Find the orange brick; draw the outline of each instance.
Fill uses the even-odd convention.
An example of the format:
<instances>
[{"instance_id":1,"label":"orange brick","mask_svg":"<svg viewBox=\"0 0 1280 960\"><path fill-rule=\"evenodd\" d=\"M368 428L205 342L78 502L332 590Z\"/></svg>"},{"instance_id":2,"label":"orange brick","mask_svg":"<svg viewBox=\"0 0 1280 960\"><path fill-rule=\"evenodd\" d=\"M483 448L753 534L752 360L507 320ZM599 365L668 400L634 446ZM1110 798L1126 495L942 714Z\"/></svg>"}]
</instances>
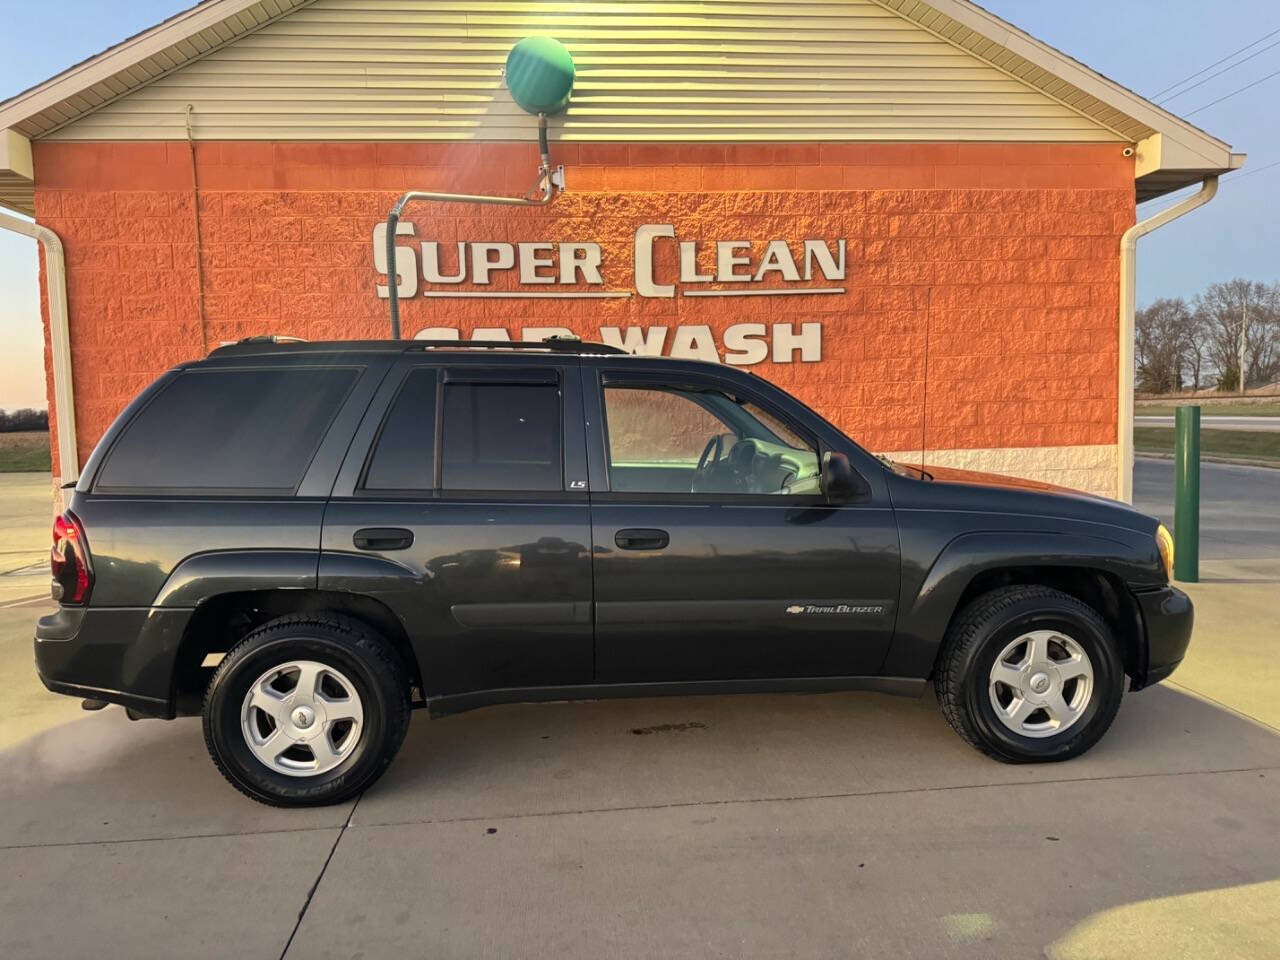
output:
<instances>
[{"instance_id":1,"label":"orange brick","mask_svg":"<svg viewBox=\"0 0 1280 960\"><path fill-rule=\"evenodd\" d=\"M656 300L456 302L448 320L468 331L477 326L567 326L585 337L599 337L599 325L707 323L715 336L740 321L824 323L824 363L762 366L759 371L880 449L902 449L920 441L924 329L930 325L929 442L947 447L1114 441L1117 346L1115 320L1119 232L1133 222L1132 163L1121 161L1115 144L1063 148L1032 144L770 144L766 145L568 144L553 146L554 160L568 164L569 191L547 209L505 209L448 204L409 214L423 240L597 240L611 286L629 283L634 231L641 222L671 222L687 240L846 238L849 291L844 297ZM189 157L185 143L129 144L37 143L39 217L62 236L67 253L80 443L86 453L139 386L174 362L199 356L208 343L257 333L288 332L311 337L381 336L386 304L373 295L371 230L406 187L521 193L528 187L536 157L531 144L283 144L205 141L198 148L208 341L200 344ZM439 305L416 298L401 305L407 330L439 322ZM675 278L675 246L663 241L656 252L658 273Z\"/></svg>"}]
</instances>

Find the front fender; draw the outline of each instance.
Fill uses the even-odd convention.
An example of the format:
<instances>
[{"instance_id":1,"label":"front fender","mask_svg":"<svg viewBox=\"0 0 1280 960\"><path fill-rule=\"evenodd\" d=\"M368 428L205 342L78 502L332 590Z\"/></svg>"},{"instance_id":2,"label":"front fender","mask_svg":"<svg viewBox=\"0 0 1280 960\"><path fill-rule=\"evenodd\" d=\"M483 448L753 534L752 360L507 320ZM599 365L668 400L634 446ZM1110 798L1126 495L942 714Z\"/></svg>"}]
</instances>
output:
<instances>
[{"instance_id":1,"label":"front fender","mask_svg":"<svg viewBox=\"0 0 1280 960\"><path fill-rule=\"evenodd\" d=\"M1154 544L1146 544L1139 533L1107 528L1112 535L1003 530L961 534L946 544L929 566L914 592L906 581L895 635L882 672L894 676L926 676L930 673L948 627L967 588L982 573L1004 569L1038 567L1086 569L1106 573L1128 584L1151 580Z\"/></svg>"}]
</instances>

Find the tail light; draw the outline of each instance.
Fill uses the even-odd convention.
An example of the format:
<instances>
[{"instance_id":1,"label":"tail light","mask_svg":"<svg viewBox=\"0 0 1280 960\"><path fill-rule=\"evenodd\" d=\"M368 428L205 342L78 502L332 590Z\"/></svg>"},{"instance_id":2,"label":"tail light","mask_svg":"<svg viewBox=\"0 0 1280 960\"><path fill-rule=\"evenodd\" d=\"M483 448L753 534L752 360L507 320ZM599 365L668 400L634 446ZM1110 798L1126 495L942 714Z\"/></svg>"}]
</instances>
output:
<instances>
[{"instance_id":1,"label":"tail light","mask_svg":"<svg viewBox=\"0 0 1280 960\"><path fill-rule=\"evenodd\" d=\"M55 518L53 526L53 545L50 556L52 579L51 587L53 599L67 605L80 605L86 603L93 584L93 575L87 544L81 523L75 515L68 511Z\"/></svg>"}]
</instances>

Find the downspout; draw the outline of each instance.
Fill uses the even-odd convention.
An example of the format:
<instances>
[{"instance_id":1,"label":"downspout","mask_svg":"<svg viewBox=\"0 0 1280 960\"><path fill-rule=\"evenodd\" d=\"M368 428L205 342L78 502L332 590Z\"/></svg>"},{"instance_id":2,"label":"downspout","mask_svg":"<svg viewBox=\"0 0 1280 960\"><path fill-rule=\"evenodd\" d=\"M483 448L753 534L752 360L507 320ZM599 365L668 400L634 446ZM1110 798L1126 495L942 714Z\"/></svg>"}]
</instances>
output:
<instances>
[{"instance_id":1,"label":"downspout","mask_svg":"<svg viewBox=\"0 0 1280 960\"><path fill-rule=\"evenodd\" d=\"M1118 455L1117 499L1131 504L1133 495L1134 443L1133 439L1135 374L1134 365L1136 293L1136 248L1138 239L1210 201L1217 192L1218 176L1204 177L1202 188L1199 192L1128 228L1121 237L1120 248L1119 306L1120 310L1118 394Z\"/></svg>"},{"instance_id":2,"label":"downspout","mask_svg":"<svg viewBox=\"0 0 1280 960\"><path fill-rule=\"evenodd\" d=\"M387 283L390 314L390 327L391 339L400 340L401 332L398 288L399 276L396 266L396 239L398 222L406 206L412 201L429 201L517 206L545 206L551 202L557 190L563 192L565 185L563 165L552 170L547 135L547 118L545 114L538 114L540 162L537 180L524 198L417 191L406 192L390 211L386 224Z\"/></svg>"},{"instance_id":3,"label":"downspout","mask_svg":"<svg viewBox=\"0 0 1280 960\"><path fill-rule=\"evenodd\" d=\"M65 484L77 480L79 474L67 305L65 259L62 243L56 233L47 227L0 212L0 227L39 241L45 253L46 283L49 312L55 411L61 483Z\"/></svg>"}]
</instances>

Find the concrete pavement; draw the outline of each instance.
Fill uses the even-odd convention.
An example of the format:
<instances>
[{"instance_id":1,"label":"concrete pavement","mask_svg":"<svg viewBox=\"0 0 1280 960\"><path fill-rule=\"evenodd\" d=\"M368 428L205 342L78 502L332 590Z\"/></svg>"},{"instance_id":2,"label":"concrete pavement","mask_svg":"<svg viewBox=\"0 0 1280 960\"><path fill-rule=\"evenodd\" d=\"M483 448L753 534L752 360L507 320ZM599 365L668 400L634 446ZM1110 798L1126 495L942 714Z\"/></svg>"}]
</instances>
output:
<instances>
[{"instance_id":1,"label":"concrete pavement","mask_svg":"<svg viewBox=\"0 0 1280 960\"><path fill-rule=\"evenodd\" d=\"M969 749L943 722L931 695L917 701L867 694L718 697L497 707L434 721L417 714L402 752L386 777L356 802L321 810L284 811L253 804L223 783L205 754L198 720L128 722L117 707L92 715L42 690L31 669L30 628L39 607L0 610L0 673L8 682L0 728L0 957L405 957L854 957L1280 957L1280 718L1274 648L1280 561L1239 556L1205 561L1216 580L1194 586L1199 626L1188 660L1168 684L1126 697L1113 730L1090 754L1068 764L1016 767L995 764Z\"/></svg>"},{"instance_id":2,"label":"concrete pavement","mask_svg":"<svg viewBox=\"0 0 1280 960\"><path fill-rule=\"evenodd\" d=\"M0 473L0 608L11 601L36 595L48 596L49 586L48 553L51 545L52 511L52 481L47 473Z\"/></svg>"},{"instance_id":3,"label":"concrete pavement","mask_svg":"<svg viewBox=\"0 0 1280 960\"><path fill-rule=\"evenodd\" d=\"M1280 469L1264 467L1206 463L1201 465L1201 559L1280 558ZM1171 460L1138 458L1134 465L1134 506L1159 518L1172 530L1174 526L1174 465Z\"/></svg>"},{"instance_id":4,"label":"concrete pavement","mask_svg":"<svg viewBox=\"0 0 1280 960\"><path fill-rule=\"evenodd\" d=\"M1023 956L1096 957L1090 946L1114 909L1126 912L1117 928L1150 936L1144 956L1172 930L1209 957L1205 923L1230 924L1234 943L1276 943L1275 911L1253 914L1220 893L1238 887L1280 891L1280 739L1277 730L1194 694L1200 664L1217 660L1212 630L1203 630L1180 682L1128 697L1113 730L1091 754L1068 764L1018 768L992 763L967 748L942 722L934 703L863 695L725 697L500 707L435 721L417 715L402 754L387 776L355 804L305 812L258 807L222 784L206 758L197 720L128 722L118 709L64 719L0 753L0 868L10 881L0 888L0 956L58 957L110 943L115 956L280 957L305 907L287 957L511 956ZM34 696L29 677L13 676L22 696Z\"/></svg>"}]
</instances>

